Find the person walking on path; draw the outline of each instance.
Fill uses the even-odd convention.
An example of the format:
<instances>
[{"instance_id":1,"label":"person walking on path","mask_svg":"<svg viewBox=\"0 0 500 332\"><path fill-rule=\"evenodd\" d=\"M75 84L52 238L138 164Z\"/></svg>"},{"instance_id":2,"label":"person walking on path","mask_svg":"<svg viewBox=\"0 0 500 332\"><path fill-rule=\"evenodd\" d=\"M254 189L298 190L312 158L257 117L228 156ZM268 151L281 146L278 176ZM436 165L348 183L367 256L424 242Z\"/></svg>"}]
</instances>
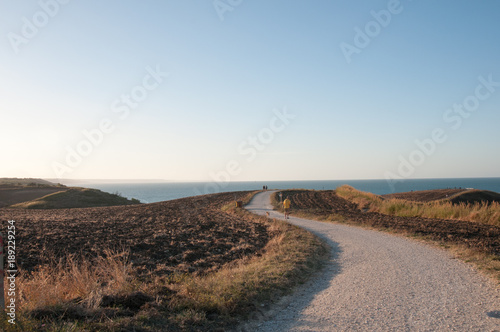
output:
<instances>
[{"instance_id":1,"label":"person walking on path","mask_svg":"<svg viewBox=\"0 0 500 332\"><path fill-rule=\"evenodd\" d=\"M287 196L286 198L283 202L284 211L285 217L285 219L289 219L289 212L291 204L291 202Z\"/></svg>"}]
</instances>

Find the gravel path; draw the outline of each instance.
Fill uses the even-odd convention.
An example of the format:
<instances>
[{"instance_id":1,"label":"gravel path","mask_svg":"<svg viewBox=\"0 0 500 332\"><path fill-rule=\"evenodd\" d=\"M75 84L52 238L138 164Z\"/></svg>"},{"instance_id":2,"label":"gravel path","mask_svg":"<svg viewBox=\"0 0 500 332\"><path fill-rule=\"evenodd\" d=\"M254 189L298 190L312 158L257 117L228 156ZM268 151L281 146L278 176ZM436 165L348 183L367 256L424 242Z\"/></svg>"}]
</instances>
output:
<instances>
[{"instance_id":1,"label":"gravel path","mask_svg":"<svg viewBox=\"0 0 500 332\"><path fill-rule=\"evenodd\" d=\"M332 259L318 277L306 284L275 309L276 313L270 320L255 324L255 331L500 331L500 293L491 281L480 275L468 265L453 258L444 251L401 237L355 227L320 222L292 217L289 221L312 232L325 240L332 248ZM252 212L263 215L268 211L273 218L284 218L273 209L270 203L271 192L264 192L255 196L246 208Z\"/></svg>"}]
</instances>

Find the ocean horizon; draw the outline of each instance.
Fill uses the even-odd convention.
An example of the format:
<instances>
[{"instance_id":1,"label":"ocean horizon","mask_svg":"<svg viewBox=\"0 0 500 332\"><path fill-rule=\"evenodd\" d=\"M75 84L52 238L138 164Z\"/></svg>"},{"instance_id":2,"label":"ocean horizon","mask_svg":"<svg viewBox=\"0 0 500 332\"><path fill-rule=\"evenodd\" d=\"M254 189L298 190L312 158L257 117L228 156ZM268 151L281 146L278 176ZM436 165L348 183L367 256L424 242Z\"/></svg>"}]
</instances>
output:
<instances>
[{"instance_id":1,"label":"ocean horizon","mask_svg":"<svg viewBox=\"0 0 500 332\"><path fill-rule=\"evenodd\" d=\"M270 189L298 189L333 190L342 185L349 185L359 190L381 195L393 193L423 190L454 188L464 188L488 190L500 193L500 177L494 178L454 178L432 179L409 179L398 182L392 183L382 179L372 180L342 180L288 181L259 181L237 182L177 182L139 183L135 182L131 183L109 183L101 182L89 183L81 182L75 185L88 188L95 188L110 193L117 193L130 199L135 198L144 203L151 203L213 193L258 190L262 190L264 185Z\"/></svg>"}]
</instances>

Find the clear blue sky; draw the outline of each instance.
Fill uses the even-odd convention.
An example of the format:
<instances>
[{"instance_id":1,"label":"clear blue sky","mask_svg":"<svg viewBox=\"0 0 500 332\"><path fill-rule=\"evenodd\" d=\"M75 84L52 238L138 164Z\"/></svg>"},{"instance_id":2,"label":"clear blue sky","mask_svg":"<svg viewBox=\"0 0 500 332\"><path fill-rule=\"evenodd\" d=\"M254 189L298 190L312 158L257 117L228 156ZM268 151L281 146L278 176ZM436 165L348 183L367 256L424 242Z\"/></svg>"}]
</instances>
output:
<instances>
[{"instance_id":1,"label":"clear blue sky","mask_svg":"<svg viewBox=\"0 0 500 332\"><path fill-rule=\"evenodd\" d=\"M209 180L293 180L464 177L500 177L499 131L500 113L500 1L430 0L372 1L225 0L217 1L48 0L34 1L0 0L0 176L49 178Z\"/></svg>"}]
</instances>

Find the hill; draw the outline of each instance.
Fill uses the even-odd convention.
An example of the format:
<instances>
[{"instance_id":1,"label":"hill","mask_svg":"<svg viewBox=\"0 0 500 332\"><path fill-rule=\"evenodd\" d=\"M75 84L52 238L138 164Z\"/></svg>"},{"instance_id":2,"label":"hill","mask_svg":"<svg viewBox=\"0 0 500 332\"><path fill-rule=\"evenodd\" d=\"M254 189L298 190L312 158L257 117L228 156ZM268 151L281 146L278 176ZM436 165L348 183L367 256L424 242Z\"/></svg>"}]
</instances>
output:
<instances>
[{"instance_id":1,"label":"hill","mask_svg":"<svg viewBox=\"0 0 500 332\"><path fill-rule=\"evenodd\" d=\"M0 208L8 207L28 209L47 209L70 208L95 207L138 204L141 201L134 199L130 200L117 194L112 194L100 191L101 190L75 187L67 187L61 184L56 184L46 180L30 178L0 178Z\"/></svg>"},{"instance_id":2,"label":"hill","mask_svg":"<svg viewBox=\"0 0 500 332\"><path fill-rule=\"evenodd\" d=\"M0 185L0 208L5 207L24 202L33 200L51 194L58 192L62 192L68 189L64 187L46 186L48 187L27 187L7 185Z\"/></svg>"},{"instance_id":3,"label":"hill","mask_svg":"<svg viewBox=\"0 0 500 332\"><path fill-rule=\"evenodd\" d=\"M130 200L117 194L111 194L96 189L80 188L69 188L66 190L58 191L30 201L27 201L9 206L12 208L33 209L53 209L74 208L97 207L139 204L140 200L134 199Z\"/></svg>"},{"instance_id":4,"label":"hill","mask_svg":"<svg viewBox=\"0 0 500 332\"><path fill-rule=\"evenodd\" d=\"M435 190L428 190L407 192L397 193L384 195L380 196L385 199L401 199L410 201L421 202L428 202L438 200L446 199L452 196L462 193L466 191L466 189L437 189Z\"/></svg>"},{"instance_id":5,"label":"hill","mask_svg":"<svg viewBox=\"0 0 500 332\"><path fill-rule=\"evenodd\" d=\"M33 178L0 178L0 186L24 187L30 187L53 186L62 186L62 185L54 183L51 182L46 180Z\"/></svg>"},{"instance_id":6,"label":"hill","mask_svg":"<svg viewBox=\"0 0 500 332\"><path fill-rule=\"evenodd\" d=\"M469 190L464 192L460 193L449 198L450 201L454 204L467 203L486 202L490 204L494 202L500 203L500 194L492 191L480 190Z\"/></svg>"},{"instance_id":7,"label":"hill","mask_svg":"<svg viewBox=\"0 0 500 332\"><path fill-rule=\"evenodd\" d=\"M466 204L470 203L471 204L483 202L491 203L496 202L500 203L500 194L492 191L472 189L438 189L434 190L430 190L406 192L384 195L380 196L384 199L399 199L417 202L428 202L441 200L445 201L449 201L455 204L465 203Z\"/></svg>"}]
</instances>

